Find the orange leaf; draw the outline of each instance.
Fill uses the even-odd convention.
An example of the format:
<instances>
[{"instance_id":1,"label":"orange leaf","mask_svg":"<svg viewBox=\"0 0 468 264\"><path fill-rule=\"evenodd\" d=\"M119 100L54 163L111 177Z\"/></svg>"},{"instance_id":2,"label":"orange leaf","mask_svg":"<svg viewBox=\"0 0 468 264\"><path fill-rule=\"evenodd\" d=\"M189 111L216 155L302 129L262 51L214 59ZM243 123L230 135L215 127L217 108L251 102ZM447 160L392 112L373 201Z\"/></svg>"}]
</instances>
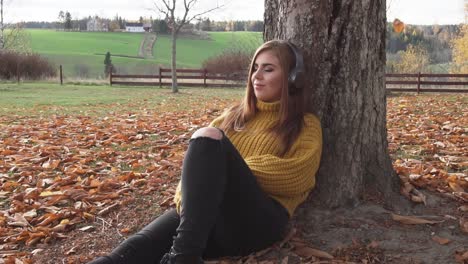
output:
<instances>
[{"instance_id":1,"label":"orange leaf","mask_svg":"<svg viewBox=\"0 0 468 264\"><path fill-rule=\"evenodd\" d=\"M443 220L437 221L429 220L413 216L403 216L395 214L391 214L393 220L400 222L404 224L432 224L441 223L445 221Z\"/></svg>"},{"instance_id":2,"label":"orange leaf","mask_svg":"<svg viewBox=\"0 0 468 264\"><path fill-rule=\"evenodd\" d=\"M451 188L454 192L464 192L464 189L461 187L455 182L450 181L449 183L448 183Z\"/></svg>"},{"instance_id":3,"label":"orange leaf","mask_svg":"<svg viewBox=\"0 0 468 264\"><path fill-rule=\"evenodd\" d=\"M460 227L463 232L468 233L468 218L462 217L461 216L459 223L460 223Z\"/></svg>"},{"instance_id":4,"label":"orange leaf","mask_svg":"<svg viewBox=\"0 0 468 264\"><path fill-rule=\"evenodd\" d=\"M455 257L456 261L463 264L463 263L467 263L464 261L468 261L468 251L462 252L464 251L457 251L455 255Z\"/></svg>"},{"instance_id":5,"label":"orange leaf","mask_svg":"<svg viewBox=\"0 0 468 264\"><path fill-rule=\"evenodd\" d=\"M444 245L450 243L451 241L449 239L441 237L435 235L435 236L432 237L432 240L440 244L440 245Z\"/></svg>"}]
</instances>

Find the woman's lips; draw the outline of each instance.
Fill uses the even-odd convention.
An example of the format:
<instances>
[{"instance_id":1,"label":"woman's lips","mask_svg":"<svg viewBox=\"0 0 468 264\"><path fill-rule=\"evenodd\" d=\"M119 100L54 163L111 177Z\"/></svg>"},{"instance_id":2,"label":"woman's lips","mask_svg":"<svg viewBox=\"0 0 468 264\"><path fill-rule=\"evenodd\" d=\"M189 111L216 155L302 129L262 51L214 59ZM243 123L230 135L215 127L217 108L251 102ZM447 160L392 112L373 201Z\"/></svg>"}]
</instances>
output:
<instances>
[{"instance_id":1,"label":"woman's lips","mask_svg":"<svg viewBox=\"0 0 468 264\"><path fill-rule=\"evenodd\" d=\"M264 85L258 84L254 84L254 89L258 90L262 89Z\"/></svg>"}]
</instances>

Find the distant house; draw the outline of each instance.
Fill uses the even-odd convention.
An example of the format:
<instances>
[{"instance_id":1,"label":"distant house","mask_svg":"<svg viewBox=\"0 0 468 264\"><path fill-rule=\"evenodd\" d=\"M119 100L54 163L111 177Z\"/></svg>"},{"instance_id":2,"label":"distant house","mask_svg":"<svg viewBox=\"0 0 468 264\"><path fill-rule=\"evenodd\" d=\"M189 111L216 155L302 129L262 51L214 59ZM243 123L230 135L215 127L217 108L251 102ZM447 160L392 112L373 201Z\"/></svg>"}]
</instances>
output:
<instances>
[{"instance_id":1,"label":"distant house","mask_svg":"<svg viewBox=\"0 0 468 264\"><path fill-rule=\"evenodd\" d=\"M89 19L87 23L87 31L109 31L109 26L107 22L99 18L95 17L90 19Z\"/></svg>"},{"instance_id":2,"label":"distant house","mask_svg":"<svg viewBox=\"0 0 468 264\"><path fill-rule=\"evenodd\" d=\"M147 32L151 32L152 30L152 25L149 23L145 23L143 26L144 30Z\"/></svg>"},{"instance_id":3,"label":"distant house","mask_svg":"<svg viewBox=\"0 0 468 264\"><path fill-rule=\"evenodd\" d=\"M143 23L134 23L130 22L125 24L125 31L128 32L145 32L144 26Z\"/></svg>"}]
</instances>

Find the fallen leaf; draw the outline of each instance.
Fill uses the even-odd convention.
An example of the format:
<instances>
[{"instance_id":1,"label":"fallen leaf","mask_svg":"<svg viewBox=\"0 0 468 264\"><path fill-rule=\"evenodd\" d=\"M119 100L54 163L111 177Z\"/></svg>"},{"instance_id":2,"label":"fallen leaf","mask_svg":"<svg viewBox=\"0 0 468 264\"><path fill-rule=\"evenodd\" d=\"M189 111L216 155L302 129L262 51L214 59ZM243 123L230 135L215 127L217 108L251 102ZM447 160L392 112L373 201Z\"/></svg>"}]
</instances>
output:
<instances>
[{"instance_id":1,"label":"fallen leaf","mask_svg":"<svg viewBox=\"0 0 468 264\"><path fill-rule=\"evenodd\" d=\"M464 192L453 192L453 195L461 200L466 201L464 202L468 202L468 193Z\"/></svg>"},{"instance_id":2,"label":"fallen leaf","mask_svg":"<svg viewBox=\"0 0 468 264\"><path fill-rule=\"evenodd\" d=\"M441 245L445 245L451 242L449 239L437 236L438 235L436 235L432 237L432 240L440 244Z\"/></svg>"},{"instance_id":3,"label":"fallen leaf","mask_svg":"<svg viewBox=\"0 0 468 264\"><path fill-rule=\"evenodd\" d=\"M85 232L94 230L96 228L93 226L84 226L86 227L79 228L79 230Z\"/></svg>"},{"instance_id":4,"label":"fallen leaf","mask_svg":"<svg viewBox=\"0 0 468 264\"><path fill-rule=\"evenodd\" d=\"M111 204L113 205L108 206L97 213L100 216L102 216L110 212L120 206L118 203L114 203L116 204Z\"/></svg>"},{"instance_id":5,"label":"fallen leaf","mask_svg":"<svg viewBox=\"0 0 468 264\"><path fill-rule=\"evenodd\" d=\"M414 181L420 178L421 178L422 175L418 174L410 174L409 177L410 180Z\"/></svg>"},{"instance_id":6,"label":"fallen leaf","mask_svg":"<svg viewBox=\"0 0 468 264\"><path fill-rule=\"evenodd\" d=\"M468 233L468 218L466 217L461 217L459 222L461 230L466 233Z\"/></svg>"},{"instance_id":7,"label":"fallen leaf","mask_svg":"<svg viewBox=\"0 0 468 264\"><path fill-rule=\"evenodd\" d=\"M456 261L462 264L467 263L464 261L468 261L468 251L456 251L455 253L455 257Z\"/></svg>"},{"instance_id":8,"label":"fallen leaf","mask_svg":"<svg viewBox=\"0 0 468 264\"><path fill-rule=\"evenodd\" d=\"M65 253L65 255L69 255L77 253L76 252L76 248L79 246L75 246L73 247Z\"/></svg>"},{"instance_id":9,"label":"fallen leaf","mask_svg":"<svg viewBox=\"0 0 468 264\"><path fill-rule=\"evenodd\" d=\"M460 193L464 192L464 189L459 185L455 182L449 182L449 185L451 189L455 192L462 192Z\"/></svg>"},{"instance_id":10,"label":"fallen leaf","mask_svg":"<svg viewBox=\"0 0 468 264\"><path fill-rule=\"evenodd\" d=\"M328 253L327 252L312 248L308 247L302 247L294 249L294 252L298 255L305 258L316 257L324 259L333 259L334 257Z\"/></svg>"},{"instance_id":11,"label":"fallen leaf","mask_svg":"<svg viewBox=\"0 0 468 264\"><path fill-rule=\"evenodd\" d=\"M125 228L120 229L120 232L126 234L131 232L131 229L127 227Z\"/></svg>"},{"instance_id":12,"label":"fallen leaf","mask_svg":"<svg viewBox=\"0 0 468 264\"><path fill-rule=\"evenodd\" d=\"M393 220L400 222L404 224L408 224L412 225L417 224L435 224L444 222L444 220L437 221L424 219L419 217L413 216L403 216L395 214L392 213L391 215Z\"/></svg>"},{"instance_id":13,"label":"fallen leaf","mask_svg":"<svg viewBox=\"0 0 468 264\"><path fill-rule=\"evenodd\" d=\"M58 195L62 195L65 194L61 191L43 191L45 192L41 192L39 196L41 197L56 196Z\"/></svg>"},{"instance_id":14,"label":"fallen leaf","mask_svg":"<svg viewBox=\"0 0 468 264\"><path fill-rule=\"evenodd\" d=\"M13 215L15 216L9 218L8 225L10 226L14 226L25 227L29 226L29 222L27 220L22 214L18 213L17 213Z\"/></svg>"}]
</instances>

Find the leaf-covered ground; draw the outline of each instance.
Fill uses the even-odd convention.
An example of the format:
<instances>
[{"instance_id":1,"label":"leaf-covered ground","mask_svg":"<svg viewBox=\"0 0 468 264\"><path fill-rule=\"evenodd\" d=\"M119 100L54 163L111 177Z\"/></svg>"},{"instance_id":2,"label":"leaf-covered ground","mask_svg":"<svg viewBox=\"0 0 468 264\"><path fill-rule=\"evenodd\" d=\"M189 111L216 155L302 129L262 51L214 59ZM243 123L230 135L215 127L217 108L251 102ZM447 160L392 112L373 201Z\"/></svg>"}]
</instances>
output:
<instances>
[{"instance_id":1,"label":"leaf-covered ground","mask_svg":"<svg viewBox=\"0 0 468 264\"><path fill-rule=\"evenodd\" d=\"M144 97L124 102L78 107L72 112L67 106L47 105L33 105L13 111L4 108L0 120L0 263L85 263L94 257L108 252L120 242L172 205L172 196L179 177L181 163L188 139L193 131L207 124L241 96L239 91L191 89L174 96L163 90L155 90L152 95L164 100L150 100ZM389 147L395 168L402 181L402 194L419 206L433 206L424 189L450 200L442 214L420 217L409 217L397 214L387 215L383 218L388 232L405 232L415 226L422 229L450 222L451 238L435 234L428 238L429 242L451 249L446 251L447 264L468 261L468 193L468 95L391 95L388 99L388 129ZM267 250L245 258L223 260L229 262L297 263L302 262L331 263L419 263L411 262L393 261L379 241L352 241L339 246L321 245L310 241L298 225L283 242ZM400 242L411 244L411 240Z\"/></svg>"}]
</instances>

